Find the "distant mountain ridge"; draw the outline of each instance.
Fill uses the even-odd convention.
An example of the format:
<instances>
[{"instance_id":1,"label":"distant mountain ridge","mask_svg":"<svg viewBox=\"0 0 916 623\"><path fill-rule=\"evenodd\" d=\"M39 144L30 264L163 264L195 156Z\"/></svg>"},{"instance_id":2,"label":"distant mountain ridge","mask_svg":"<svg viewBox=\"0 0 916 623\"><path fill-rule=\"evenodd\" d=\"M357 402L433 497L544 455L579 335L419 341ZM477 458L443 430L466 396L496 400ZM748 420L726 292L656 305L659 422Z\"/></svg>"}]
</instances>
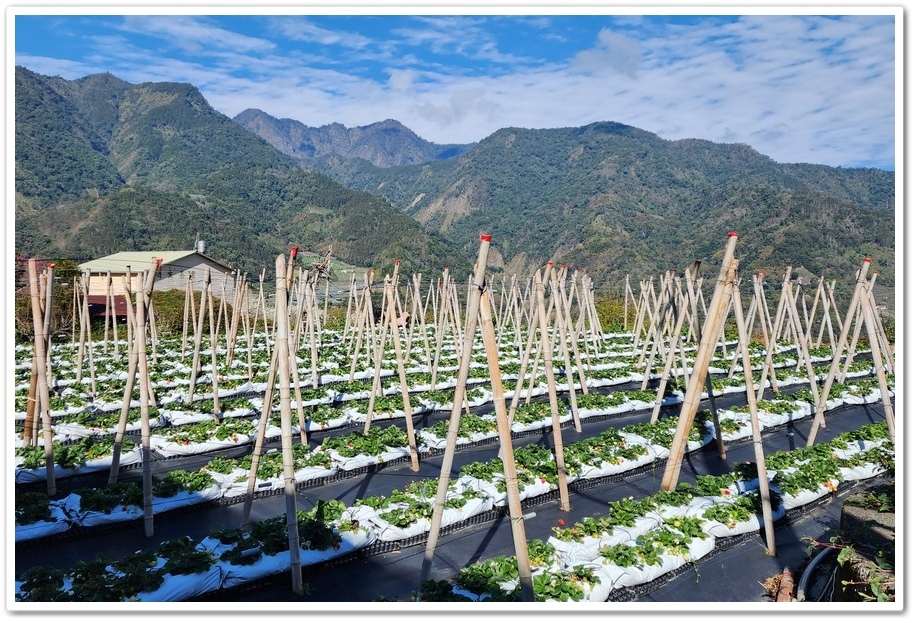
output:
<instances>
[{"instance_id":1,"label":"distant mountain ridge","mask_svg":"<svg viewBox=\"0 0 916 623\"><path fill-rule=\"evenodd\" d=\"M862 257L870 256L881 267L883 284L893 283L895 178L893 172L876 169L848 169L809 164L780 164L742 144L720 144L698 139L667 141L648 131L613 122L600 122L581 127L546 129L502 128L456 158L405 167L376 168L361 160L330 156L313 161L312 166L348 186L382 195L423 224L426 230L457 241L471 239L482 230L494 236L492 246L506 271L528 274L548 260L584 268L606 285L622 283L626 274L653 274L673 268L681 270L695 260L706 258L705 270L715 272L714 257L721 252L727 231L739 232L738 256L744 269L779 275L787 264L810 277L825 274L850 280Z\"/></svg>"},{"instance_id":2,"label":"distant mountain ridge","mask_svg":"<svg viewBox=\"0 0 916 623\"><path fill-rule=\"evenodd\" d=\"M588 272L599 291L619 291L627 274L641 279L702 260L702 271L715 275L728 231L739 233L737 255L742 273L762 272L780 276L789 265L798 279L838 279L838 294L850 284L864 256L881 275L876 287L892 294L895 268L895 176L889 171L778 163L743 144L722 144L696 139L669 141L645 130L606 120L580 127L547 129L502 128L479 142L462 146L433 146L393 119L350 130L337 123L317 129L250 109L233 120L212 109L193 85L172 83L129 84L104 73L69 82L16 68L16 247L22 253L96 256L120 250L172 246L199 233L219 259L248 266L262 266L293 243L320 253L332 244L335 255L347 263L386 270L394 259L402 259L402 275L418 269L431 276L447 264L458 274L470 269L481 233L492 235L490 267L526 278L548 261Z\"/></svg>"},{"instance_id":3,"label":"distant mountain ridge","mask_svg":"<svg viewBox=\"0 0 916 623\"><path fill-rule=\"evenodd\" d=\"M328 156L337 156L349 159L359 158L379 167L410 165L451 158L466 152L474 144L435 144L421 138L400 122L390 119L364 126L348 128L338 122L318 127L311 127L293 119L278 119L258 109L247 109L232 118L240 126L264 139L279 151L300 160L307 166L315 159Z\"/></svg>"}]
</instances>

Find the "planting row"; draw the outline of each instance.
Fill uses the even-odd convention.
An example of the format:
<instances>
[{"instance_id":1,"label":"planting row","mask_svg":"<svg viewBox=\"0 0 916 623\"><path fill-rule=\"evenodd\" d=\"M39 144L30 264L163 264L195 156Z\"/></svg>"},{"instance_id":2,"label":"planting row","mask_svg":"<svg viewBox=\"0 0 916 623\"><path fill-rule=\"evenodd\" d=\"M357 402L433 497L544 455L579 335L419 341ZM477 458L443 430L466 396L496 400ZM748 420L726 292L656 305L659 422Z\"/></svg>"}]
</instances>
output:
<instances>
[{"instance_id":1,"label":"planting row","mask_svg":"<svg viewBox=\"0 0 916 623\"><path fill-rule=\"evenodd\" d=\"M153 423L150 446L159 458L204 455L251 444L258 431L263 398L238 398L225 399L221 419L214 419L212 412L151 408L149 412ZM56 479L110 469L118 414L86 411L58 417L52 428ZM299 435L302 431L341 430L367 422L367 399L351 400L348 406L313 405L302 409L302 420L293 413L292 433ZM620 390L605 393L594 392L576 397L579 419L628 413L655 407L656 390ZM20 432L16 437L15 460L15 478L17 483L41 482L47 479L44 445L25 445ZM862 377L853 382L832 384L827 407L881 401L880 390L874 377ZM814 403L811 390L803 386L791 400L764 401L758 405L762 424L766 425L798 411L806 416ZM542 401L518 404L510 427L513 433L538 430L553 424L549 405ZM497 436L496 414L471 417L469 413L462 417L462 442L472 443ZM401 398L377 397L373 414L373 425L378 426L405 418ZM444 448L448 422L441 422L415 432L419 451ZM721 428L725 440L749 435L749 415L746 409L723 414L721 418L735 423ZM129 467L141 464L141 449L129 435L122 442L119 466ZM338 469L348 470L363 466L360 461L336 452L329 461L322 457L315 459L315 465L325 465L332 473ZM279 407L274 407L266 424L264 436L268 441L281 436ZM492 393L484 387L469 388L470 407L492 404ZM418 405L411 416L439 407L451 407L451 403L426 402L430 396L413 395ZM720 394L746 392L743 376L734 375ZM140 409L135 407L128 412L127 432L138 433L141 427ZM574 419L569 403L564 401L559 415L561 424ZM663 398L663 404L677 404L684 396L674 389ZM323 441L332 451L333 437Z\"/></svg>"},{"instance_id":2,"label":"planting row","mask_svg":"<svg viewBox=\"0 0 916 623\"><path fill-rule=\"evenodd\" d=\"M612 503L606 517L583 519L570 527L555 528L548 541L528 541L536 599L543 601L605 601L613 590L646 582L712 552L716 540L759 530L763 524L756 465L743 463L724 476L698 477L695 485L682 484L673 492L661 492L643 500L627 499ZM70 571L40 567L29 570L16 579L16 601L183 601L214 590L230 588L291 569L291 561L285 515L237 529L220 529L198 543L188 538L165 541L155 550L143 550L117 561L83 561ZM350 507L337 500L321 500L309 511L297 511L301 566L308 566L355 552L378 541L400 540L428 532L437 481L417 480L388 496L359 499ZM833 441L773 454L766 461L774 521L830 493L844 482L874 477L894 468L894 449L885 423L877 423L838 436ZM571 480L588 477L586 468L634 470L642 460L655 461L673 434L671 422L659 422L611 430L569 446L566 454ZM483 560L460 571L453 581L433 582L417 591L417 600L520 600L517 566L511 556ZM505 479L498 458L492 464L470 463L450 485L442 525L465 521L505 503ZM556 464L549 449L531 443L516 450L521 491L536 497L548 493L556 483ZM688 450L694 450L711 440L709 419L702 417L692 434Z\"/></svg>"},{"instance_id":3,"label":"planting row","mask_svg":"<svg viewBox=\"0 0 916 623\"><path fill-rule=\"evenodd\" d=\"M244 499L251 485L259 495L285 490L282 453L274 450L259 457L258 468L250 485L252 455L237 458L215 457L196 473L173 469L161 478L155 478L152 507L155 514L178 507L211 501ZM135 483L118 483L104 489L83 489L55 502L40 493L17 493L16 542L62 533L74 526L90 526L133 520L143 515L141 488ZM299 442L293 446L296 486L308 486L361 473L363 468L404 460L410 455L406 431L392 424L325 437L315 449ZM605 434L622 436L611 443L574 442L563 448L569 480L601 477L621 473L668 456L676 423L669 417L653 423L633 424ZM74 474L109 469L111 465L111 440L101 441L85 438L79 443L59 447L58 457L72 456L76 465L61 466L61 472ZM758 402L758 420L762 430L811 416L813 406L797 396ZM530 475L530 489L522 492L525 497L533 497L556 488L556 467L551 450L533 443L520 450L523 456L541 455L545 462L542 470L531 474L531 461L526 461L520 472ZM458 447L498 440L498 430L495 413L466 413L459 418ZM752 436L748 407L719 410L720 433L725 441L734 441ZM607 395L593 394L592 405L579 413L584 419L628 412L635 406L619 404L620 391ZM420 455L444 450L449 423L445 420L416 431ZM548 429L553 423L548 403L538 402L519 408L527 423L515 422L526 431ZM694 449L714 439L710 412L701 410L696 419L699 428L692 431L688 449ZM881 399L876 389L857 389L855 394L847 388L827 405L831 408ZM499 460L487 464L465 466L464 474L480 481L498 477L503 471ZM217 442L223 450L249 441L247 434L244 439L195 442L193 450L206 455ZM38 446L20 447L18 460L25 460L24 450L32 451L31 461L38 464L44 459ZM20 471L39 481L45 468L38 466ZM123 448L125 458L140 454L132 441ZM213 428L227 426L210 421L193 425L212 432ZM95 459L86 459L102 446L110 453ZM560 423L573 419L567 406ZM239 419L250 427L250 434L258 422ZM494 505L504 504L504 499L492 494Z\"/></svg>"}]
</instances>

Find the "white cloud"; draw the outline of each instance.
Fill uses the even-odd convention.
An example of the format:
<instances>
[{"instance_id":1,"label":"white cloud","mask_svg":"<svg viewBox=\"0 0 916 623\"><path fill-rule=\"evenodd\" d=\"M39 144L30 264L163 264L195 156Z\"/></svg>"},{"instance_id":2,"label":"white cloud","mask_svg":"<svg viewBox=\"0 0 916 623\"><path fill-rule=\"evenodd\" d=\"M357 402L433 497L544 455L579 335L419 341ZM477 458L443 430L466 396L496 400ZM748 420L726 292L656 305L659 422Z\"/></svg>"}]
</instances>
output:
<instances>
[{"instance_id":1,"label":"white cloud","mask_svg":"<svg viewBox=\"0 0 916 623\"><path fill-rule=\"evenodd\" d=\"M373 40L357 33L341 31L335 31L319 27L305 18L293 16L284 16L271 19L271 23L276 30L285 37L295 41L311 42L326 45L332 45L350 48L359 49L371 44Z\"/></svg>"},{"instance_id":2,"label":"white cloud","mask_svg":"<svg viewBox=\"0 0 916 623\"><path fill-rule=\"evenodd\" d=\"M637 16L617 20L613 30L609 24L567 58L553 57L539 64L497 38L482 16L410 16L402 26L374 37L345 28L332 30L295 16L277 17L268 25L285 33L283 41L234 33L207 17L131 18L118 31L158 37L157 49L139 49L127 38L98 40L79 62L21 55L16 61L36 71L71 79L106 70L127 81L180 81L195 84L213 106L231 117L249 107L316 126L336 122L352 127L391 118L401 121L423 138L438 143L473 143L503 127L572 127L599 121L614 121L639 127L669 139L692 138L745 143L778 161L855 166L870 162L893 163L895 125L894 28L888 17L863 15L848 19L798 15L746 15L731 23L710 17L689 25L649 22ZM549 16L521 18L517 22L545 40L570 36L570 31L550 32ZM185 56L161 52L170 46L197 51ZM287 48L289 38L317 44ZM333 46L339 53L321 58L322 46Z\"/></svg>"},{"instance_id":3,"label":"white cloud","mask_svg":"<svg viewBox=\"0 0 916 623\"><path fill-rule=\"evenodd\" d=\"M417 74L414 70L400 70L396 69L394 70L390 70L390 76L388 84L392 91L397 92L409 92L414 84Z\"/></svg>"},{"instance_id":4,"label":"white cloud","mask_svg":"<svg viewBox=\"0 0 916 623\"><path fill-rule=\"evenodd\" d=\"M159 37L172 45L179 47L189 53L208 55L213 50L230 49L239 52L263 53L275 49L275 44L268 40L240 34L233 31L209 24L206 18L187 16L136 16L126 15L119 29L136 34Z\"/></svg>"}]
</instances>

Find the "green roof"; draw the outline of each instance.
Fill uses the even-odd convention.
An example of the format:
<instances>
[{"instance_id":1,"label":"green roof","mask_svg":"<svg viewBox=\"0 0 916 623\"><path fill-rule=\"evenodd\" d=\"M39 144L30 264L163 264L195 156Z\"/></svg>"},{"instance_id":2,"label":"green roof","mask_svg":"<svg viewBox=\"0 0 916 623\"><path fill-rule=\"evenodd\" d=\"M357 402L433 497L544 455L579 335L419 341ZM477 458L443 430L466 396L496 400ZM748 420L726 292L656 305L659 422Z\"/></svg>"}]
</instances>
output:
<instances>
[{"instance_id":1,"label":"green roof","mask_svg":"<svg viewBox=\"0 0 916 623\"><path fill-rule=\"evenodd\" d=\"M184 251L156 251L120 252L80 264L80 270L89 271L94 273L110 271L114 273L126 272L128 265L133 273L148 270L153 264L154 258L162 260L162 266L176 263L183 259L193 255L197 255L218 265L225 265L193 250ZM232 270L227 265L227 270Z\"/></svg>"}]
</instances>

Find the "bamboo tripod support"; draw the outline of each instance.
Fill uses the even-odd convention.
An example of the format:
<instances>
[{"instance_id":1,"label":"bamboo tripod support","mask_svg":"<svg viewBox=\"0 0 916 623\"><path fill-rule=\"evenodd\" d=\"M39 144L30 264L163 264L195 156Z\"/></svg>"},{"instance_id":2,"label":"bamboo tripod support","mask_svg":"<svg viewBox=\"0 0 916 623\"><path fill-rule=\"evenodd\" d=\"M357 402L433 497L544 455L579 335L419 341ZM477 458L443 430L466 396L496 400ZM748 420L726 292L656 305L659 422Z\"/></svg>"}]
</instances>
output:
<instances>
[{"instance_id":1,"label":"bamboo tripod support","mask_svg":"<svg viewBox=\"0 0 916 623\"><path fill-rule=\"evenodd\" d=\"M277 384L277 378L280 368L279 364L280 354L275 342L271 352L271 359L267 372L267 377L261 414L251 456L251 463L240 525L244 527L248 525L260 459L263 452L263 447L266 431L273 405L274 394ZM285 278L282 283L283 301L283 309L288 310L287 304L289 287L292 281L295 253L291 250L290 260L285 265ZM279 324L279 309L280 289L276 295L278 303L275 307L275 325ZM280 379L281 383L289 387L289 377ZM279 274L276 280L280 283ZM285 355L288 361L288 351ZM282 426L282 412L281 414L281 428Z\"/></svg>"},{"instance_id":2,"label":"bamboo tripod support","mask_svg":"<svg viewBox=\"0 0 916 623\"><path fill-rule=\"evenodd\" d=\"M364 429L364 434L368 434L371 426L374 404L377 393L381 393L380 382L381 356L384 351L386 335L390 333L395 351L397 370L399 378L408 439L408 445L412 471L419 471L419 461L415 433L413 425L413 417L401 343L401 338L397 324L397 314L395 302L394 283L397 273L397 265L394 277L386 276L384 282L385 287L384 294L386 309L383 315L383 324L388 325L382 329L381 345L375 367L373 390L370 394Z\"/></svg>"},{"instance_id":3,"label":"bamboo tripod support","mask_svg":"<svg viewBox=\"0 0 916 623\"><path fill-rule=\"evenodd\" d=\"M523 601L534 602L534 591L520 498L510 429L505 407L499 364L499 358L490 308L490 298L485 286L485 275L490 236L483 235L472 281L474 287L469 291L462 352L446 443L426 549L421 569L421 582L428 579L437 544L458 434L461 414L461 403L464 397L472 353L473 340L479 317L486 350L499 432L500 448L506 479L508 505Z\"/></svg>"},{"instance_id":4,"label":"bamboo tripod support","mask_svg":"<svg viewBox=\"0 0 916 623\"><path fill-rule=\"evenodd\" d=\"M727 289L730 285L726 279L737 241L737 233L729 232L722 265L710 306L713 311L706 318L695 358L694 366L686 389L677 427L661 484L663 490L672 491L676 488L687 441L701 397L701 389L707 377L709 364L716 343L712 337L719 334L725 319L724 313L727 306Z\"/></svg>"},{"instance_id":5,"label":"bamboo tripod support","mask_svg":"<svg viewBox=\"0 0 916 623\"><path fill-rule=\"evenodd\" d=\"M877 334L879 324L873 314L873 307L867 303L868 295L865 277L870 266L871 258L864 258L862 266L857 274L855 287L838 340L840 346L849 345L847 340L852 322L858 313L863 314L872 349L876 372L881 389L882 401L891 437L894 441L895 418L890 402L883 361L881 361L881 349ZM826 427L824 412L833 382L837 379L840 361L844 355L845 348L839 348L834 352L829 371L826 376L814 414L814 418L807 441L808 446L814 445L819 428ZM854 342L848 349L850 357L854 351Z\"/></svg>"},{"instance_id":6,"label":"bamboo tripod support","mask_svg":"<svg viewBox=\"0 0 916 623\"><path fill-rule=\"evenodd\" d=\"M566 267L562 266L559 274L551 279L552 285L552 295L556 301L554 308L556 321L554 337L559 344L564 363L564 372L566 377L570 407L576 431L581 433L581 425L576 398L575 380L573 376L573 362L570 356L570 350L567 340L571 328L568 319L568 307L565 296L565 290L563 286ZM586 391L584 376L580 376L580 384L582 391ZM549 346L553 350L553 341ZM556 386L553 394L556 396Z\"/></svg>"},{"instance_id":7,"label":"bamboo tripod support","mask_svg":"<svg viewBox=\"0 0 916 623\"><path fill-rule=\"evenodd\" d=\"M684 345L682 330L689 308L686 294L681 293L681 301L673 303L677 311L677 319L670 337L670 342L666 356L664 367L661 373L654 406L652 414L650 418L650 422L656 422L660 412L668 379L672 369L675 360L675 356L679 351L683 353ZM646 387L644 382L643 389Z\"/></svg>"}]
</instances>

